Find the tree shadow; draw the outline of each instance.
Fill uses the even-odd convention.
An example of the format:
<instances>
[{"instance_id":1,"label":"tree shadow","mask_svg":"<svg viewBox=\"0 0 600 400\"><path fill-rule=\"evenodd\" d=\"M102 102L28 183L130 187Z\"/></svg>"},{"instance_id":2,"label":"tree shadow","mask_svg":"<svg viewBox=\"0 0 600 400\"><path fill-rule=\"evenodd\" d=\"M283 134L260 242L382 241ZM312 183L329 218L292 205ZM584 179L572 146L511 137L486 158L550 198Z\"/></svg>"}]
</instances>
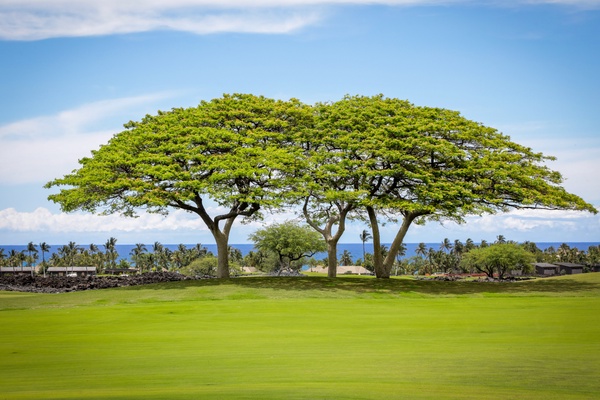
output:
<instances>
[{"instance_id":1,"label":"tree shadow","mask_svg":"<svg viewBox=\"0 0 600 400\"><path fill-rule=\"evenodd\" d=\"M154 289L159 290L178 289L186 287L205 287L232 286L247 289L267 289L279 291L352 292L358 294L378 293L382 294L399 295L410 293L414 293L426 295L464 295L487 294L518 294L567 293L573 295L595 292L600 296L600 282L591 282L579 279L559 278L546 278L528 281L504 282L450 281L433 281L409 279L376 279L372 277L341 276L336 278L313 276L287 277L253 276L224 279L206 279L159 283L141 286L131 286L122 289L129 290Z\"/></svg>"}]
</instances>

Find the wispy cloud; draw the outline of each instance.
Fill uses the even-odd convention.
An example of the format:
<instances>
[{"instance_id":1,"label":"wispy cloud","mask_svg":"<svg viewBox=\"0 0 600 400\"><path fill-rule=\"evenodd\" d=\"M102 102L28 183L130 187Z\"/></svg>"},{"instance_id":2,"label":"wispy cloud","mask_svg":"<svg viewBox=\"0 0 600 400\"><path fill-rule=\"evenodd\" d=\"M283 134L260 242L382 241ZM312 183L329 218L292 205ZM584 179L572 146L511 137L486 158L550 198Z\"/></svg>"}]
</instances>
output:
<instances>
[{"instance_id":1,"label":"wispy cloud","mask_svg":"<svg viewBox=\"0 0 600 400\"><path fill-rule=\"evenodd\" d=\"M89 0L1 0L0 5L0 40L38 40L50 38L107 35L162 30L183 31L198 34L233 32L272 34L283 34L293 32L323 20L325 7L344 5L364 5L411 6L464 3L482 4L471 0L260 0L249 2L244 0ZM523 0L519 1L497 0L487 4L549 4L564 5L582 8L600 8L600 0Z\"/></svg>"},{"instance_id":2,"label":"wispy cloud","mask_svg":"<svg viewBox=\"0 0 600 400\"><path fill-rule=\"evenodd\" d=\"M6 244L15 243L21 243L18 238L26 238L27 241L32 240L60 242L82 237L91 242L99 242L110 236L116 237L124 243L163 241L169 243L182 242L189 243L206 242L210 243L214 240L210 232L198 216L179 210L173 210L166 216L141 212L138 218L131 218L114 215L103 216L80 212L72 213L52 212L46 208L41 207L29 212L24 212L11 208L0 210L0 243ZM230 238L230 243L244 243L248 241L249 234L266 225L276 222L280 222L295 218L293 211L267 216L264 222L255 221L243 225L239 220ZM207 210L210 215L223 214L226 210L215 205Z\"/></svg>"},{"instance_id":3,"label":"wispy cloud","mask_svg":"<svg viewBox=\"0 0 600 400\"><path fill-rule=\"evenodd\" d=\"M146 113L156 111L148 109L164 99L175 96L173 93L159 93L148 95L99 101L61 112L55 115L37 117L0 126L0 183L42 183L69 172L78 166L77 160L90 154L91 150L97 148L104 143L115 133L121 130L122 124L133 116L140 117Z\"/></svg>"},{"instance_id":4,"label":"wispy cloud","mask_svg":"<svg viewBox=\"0 0 600 400\"><path fill-rule=\"evenodd\" d=\"M8 230L18 232L35 232L39 231L53 233L70 232L74 233L91 232L104 232L119 231L124 232L156 230L169 231L184 229L199 230L206 229L200 219L182 211L176 211L165 217L161 215L144 213L138 218L127 218L116 215L102 216L86 213L52 213L48 209L41 207L31 212L20 212L12 208L0 210L0 230Z\"/></svg>"}]
</instances>

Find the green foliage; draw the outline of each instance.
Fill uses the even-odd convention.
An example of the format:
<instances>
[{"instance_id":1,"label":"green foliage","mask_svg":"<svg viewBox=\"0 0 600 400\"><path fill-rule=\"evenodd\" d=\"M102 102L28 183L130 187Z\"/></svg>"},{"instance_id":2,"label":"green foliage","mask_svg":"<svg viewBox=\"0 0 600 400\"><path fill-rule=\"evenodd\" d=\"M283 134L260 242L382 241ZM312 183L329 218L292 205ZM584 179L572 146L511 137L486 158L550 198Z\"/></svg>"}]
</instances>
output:
<instances>
[{"instance_id":1,"label":"green foliage","mask_svg":"<svg viewBox=\"0 0 600 400\"><path fill-rule=\"evenodd\" d=\"M129 123L105 145L80 161L80 169L47 183L46 187L61 187L61 192L48 196L66 211L79 210L135 216L139 209L166 214L172 207L197 214L213 234L218 250L218 277L229 277L228 238L237 217L243 220L261 218L261 212L299 204L306 220L327 242L329 268L335 272L337 242L344 232L346 218L369 218L375 251L373 262L377 277L387 278L411 223L448 220L463 222L465 216L501 212L515 208L562 209L598 212L592 205L561 187L564 178L544 164L554 158L515 143L495 129L467 119L458 112L439 108L416 106L407 101L379 96L347 96L339 101L308 106L296 100L283 101L245 94L236 94L200 103L197 107L173 109ZM398 230L387 255L381 257L379 225L385 221L400 222ZM204 204L209 198L226 210L220 215L210 215Z\"/></svg>"},{"instance_id":2,"label":"green foliage","mask_svg":"<svg viewBox=\"0 0 600 400\"><path fill-rule=\"evenodd\" d=\"M216 257L212 256L204 256L206 257L199 258L193 261L189 264L179 270L183 274L189 276L215 276L217 271L218 261Z\"/></svg>"},{"instance_id":3,"label":"green foliage","mask_svg":"<svg viewBox=\"0 0 600 400\"><path fill-rule=\"evenodd\" d=\"M569 209L596 212L594 207L561 187L563 177L543 164L554 159L512 142L509 137L492 128L464 118L458 112L436 108L415 106L405 101L380 97L350 96L322 108L324 123L331 146L339 150L330 167L334 175L346 177L345 183L353 182L352 198L359 202L360 209L366 207L371 224L375 251L375 269L378 277L389 277L390 270L405 235L412 222L448 220L463 222L465 216L506 211L513 208ZM394 221L398 218L403 221L384 261L378 259L379 234L378 228L381 217Z\"/></svg>"},{"instance_id":4,"label":"green foliage","mask_svg":"<svg viewBox=\"0 0 600 400\"><path fill-rule=\"evenodd\" d=\"M310 114L306 111L307 107L295 100L279 101L251 95L235 94L207 102L203 100L198 107L178 108L152 116L148 115L140 121L126 124L126 130L116 135L105 145L80 161L81 167L70 174L49 182L46 187L61 186L60 192L49 196L50 200L59 203L63 211L80 210L107 213L120 213L126 216L134 216L139 208L150 212L167 213L171 207L195 213L203 220L215 238L219 249L219 276L228 277L227 241L232 224L237 217L257 218L261 208L279 207L285 199L293 194L288 178L302 167L302 158L292 139L294 132ZM212 199L227 210L223 215L210 216L204 204L204 199Z\"/></svg>"},{"instance_id":5,"label":"green foliage","mask_svg":"<svg viewBox=\"0 0 600 400\"><path fill-rule=\"evenodd\" d=\"M490 277L496 275L501 279L507 274L513 271L531 272L532 268L532 263L535 262L535 256L518 244L512 243L497 243L486 247L474 249L465 254L462 259L463 266L467 268L474 268L478 271L485 273Z\"/></svg>"},{"instance_id":6,"label":"green foliage","mask_svg":"<svg viewBox=\"0 0 600 400\"><path fill-rule=\"evenodd\" d=\"M301 226L291 220L280 224L275 224L259 230L249 236L249 239L254 242L255 247L261 251L273 253L277 255L279 265L278 270L297 270L301 268L303 264L301 261L305 258L308 258L319 252L325 251L327 247L321 236L316 232L307 226Z\"/></svg>"}]
</instances>

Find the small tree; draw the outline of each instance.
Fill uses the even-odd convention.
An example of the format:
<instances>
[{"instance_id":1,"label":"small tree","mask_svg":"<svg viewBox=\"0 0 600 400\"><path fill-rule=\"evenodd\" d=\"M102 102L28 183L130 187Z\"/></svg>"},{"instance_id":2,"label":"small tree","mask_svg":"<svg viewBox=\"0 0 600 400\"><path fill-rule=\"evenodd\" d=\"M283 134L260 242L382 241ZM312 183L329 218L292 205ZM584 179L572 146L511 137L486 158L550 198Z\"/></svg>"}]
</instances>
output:
<instances>
[{"instance_id":1,"label":"small tree","mask_svg":"<svg viewBox=\"0 0 600 400\"><path fill-rule=\"evenodd\" d=\"M211 255L209 256L205 256L198 258L193 261L188 265L180 269L180 272L185 275L192 276L215 276L217 269L218 261L217 257Z\"/></svg>"},{"instance_id":2,"label":"small tree","mask_svg":"<svg viewBox=\"0 0 600 400\"><path fill-rule=\"evenodd\" d=\"M288 221L280 224L274 224L268 227L259 230L249 236L254 243L257 249L264 252L271 252L277 255L279 265L277 269L278 274L285 270L290 271L299 269L302 265L299 261L311 257L317 253L325 251L327 247L325 242L319 233L307 226L302 226L292 221Z\"/></svg>"},{"instance_id":3,"label":"small tree","mask_svg":"<svg viewBox=\"0 0 600 400\"><path fill-rule=\"evenodd\" d=\"M533 262L535 262L535 256L518 244L512 243L497 243L486 247L474 249L465 254L462 259L462 265L468 268L473 268L480 272L485 273L488 277L493 278L496 273L499 279L503 279L505 275L513 271L521 270L525 272L531 271Z\"/></svg>"},{"instance_id":4,"label":"small tree","mask_svg":"<svg viewBox=\"0 0 600 400\"><path fill-rule=\"evenodd\" d=\"M352 255L351 254L348 250L344 250L340 258L340 265L353 265Z\"/></svg>"}]
</instances>

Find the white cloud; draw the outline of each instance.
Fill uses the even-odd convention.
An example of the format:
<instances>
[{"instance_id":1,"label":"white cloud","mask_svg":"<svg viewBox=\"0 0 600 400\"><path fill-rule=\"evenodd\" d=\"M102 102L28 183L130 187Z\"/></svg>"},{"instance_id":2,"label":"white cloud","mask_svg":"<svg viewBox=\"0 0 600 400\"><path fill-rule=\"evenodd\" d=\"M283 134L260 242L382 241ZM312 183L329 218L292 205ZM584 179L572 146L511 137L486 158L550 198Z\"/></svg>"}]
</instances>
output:
<instances>
[{"instance_id":1,"label":"white cloud","mask_svg":"<svg viewBox=\"0 0 600 400\"><path fill-rule=\"evenodd\" d=\"M77 159L90 155L90 151L107 142L112 135L122 129L122 124L133 117L140 117L149 112L148 108L163 99L174 96L168 92L148 95L100 101L88 104L50 116L44 116L13 122L0 127L0 183L20 184L27 183L43 183L69 172L78 167Z\"/></svg>"},{"instance_id":2,"label":"white cloud","mask_svg":"<svg viewBox=\"0 0 600 400\"><path fill-rule=\"evenodd\" d=\"M120 34L165 29L201 34L228 32L238 32L272 34L289 33L321 21L323 7L335 5L368 5L411 6L462 3L479 3L472 0L260 0L249 2L244 0L106 0L0 0L0 39L11 40L39 40L48 38ZM596 9L600 4L599 0L521 0L522 4L556 4ZM515 4L508 1L492 1L491 4Z\"/></svg>"},{"instance_id":3,"label":"white cloud","mask_svg":"<svg viewBox=\"0 0 600 400\"><path fill-rule=\"evenodd\" d=\"M161 241L171 243L178 242L195 243L199 241L210 243L214 241L209 230L197 215L180 210L173 210L166 216L141 212L138 218L123 217L117 214L104 216L78 212L70 213L52 212L46 208L40 207L31 212L22 212L12 208L0 209L0 243L7 244L33 240L57 242L74 240L78 242L84 241L95 242L101 241L110 236L115 237L124 243ZM296 218L292 211L266 216L264 221L254 221L242 225L242 218L238 219L230 237L230 243L247 243L249 234L270 224ZM225 213L226 209L213 205L206 210L213 216Z\"/></svg>"},{"instance_id":4,"label":"white cloud","mask_svg":"<svg viewBox=\"0 0 600 400\"><path fill-rule=\"evenodd\" d=\"M150 231L156 230L169 231L184 229L198 230L207 229L199 218L183 211L175 211L166 216L155 214L143 213L137 218L128 218L117 215L102 216L86 213L52 213L48 209L41 207L31 212L20 212L12 208L0 210L0 230L7 230L17 232L48 232L52 233L69 232L75 233L90 232L106 232L119 231L123 232Z\"/></svg>"},{"instance_id":5,"label":"white cloud","mask_svg":"<svg viewBox=\"0 0 600 400\"><path fill-rule=\"evenodd\" d=\"M600 226L600 217L586 212L550 210L514 210L507 213L477 217L468 217L465 225L454 226L453 229L486 233L494 235L503 234L509 238L523 238L527 239L528 235L539 237L551 237L555 235L566 235L570 232L592 232L597 233ZM586 239L592 240L594 238L590 237Z\"/></svg>"},{"instance_id":6,"label":"white cloud","mask_svg":"<svg viewBox=\"0 0 600 400\"><path fill-rule=\"evenodd\" d=\"M596 184L597 178L597 172L600 168L600 160L597 156L600 152L600 137L584 132L573 132L570 127L544 121L527 121L514 124L502 124L498 126L499 130L509 135L512 140L522 145L530 147L533 151L556 157L556 161L549 161L545 164L553 170L560 172L565 180L562 186L568 191L578 195L588 202L596 203L600 201L600 186Z\"/></svg>"}]
</instances>

